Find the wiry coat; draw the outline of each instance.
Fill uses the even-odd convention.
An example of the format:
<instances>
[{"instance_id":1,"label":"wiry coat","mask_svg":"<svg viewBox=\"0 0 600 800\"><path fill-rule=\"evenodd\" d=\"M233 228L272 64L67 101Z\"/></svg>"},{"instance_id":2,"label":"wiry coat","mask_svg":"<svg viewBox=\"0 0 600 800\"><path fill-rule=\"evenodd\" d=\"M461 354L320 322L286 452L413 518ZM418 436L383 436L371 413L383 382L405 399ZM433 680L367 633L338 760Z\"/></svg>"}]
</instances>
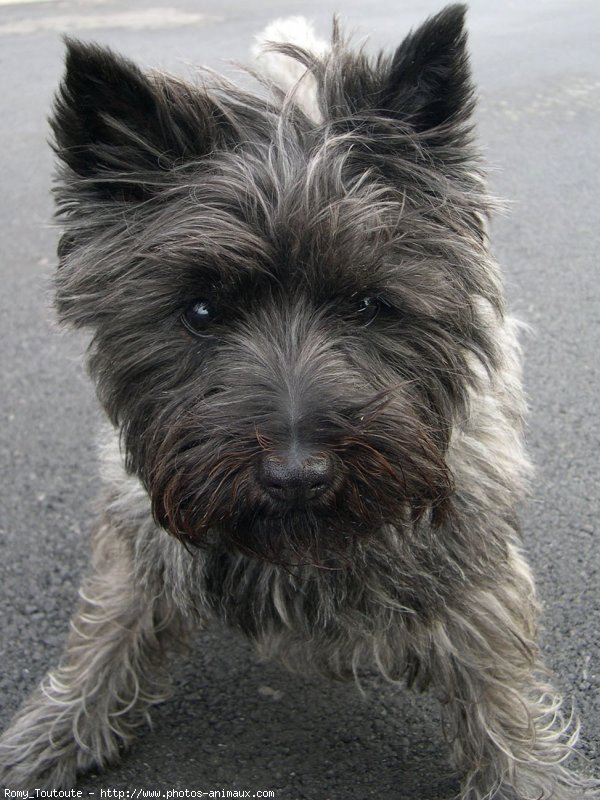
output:
<instances>
[{"instance_id":1,"label":"wiry coat","mask_svg":"<svg viewBox=\"0 0 600 800\"><path fill-rule=\"evenodd\" d=\"M470 128L473 103L461 7L450 7L409 36L392 57L373 60L349 50L337 31L329 48L298 21L270 29L279 46L259 57L267 100L243 91L211 75L202 89L163 75L147 75L104 48L72 42L52 121L61 168L56 193L64 227L55 301L61 320L92 330L89 366L112 427L104 449L106 506L94 538L93 573L84 586L64 667L51 673L1 740L2 778L10 786L71 784L77 771L109 762L163 692L167 653L190 628L216 618L250 636L263 651L295 669L351 678L373 664L390 680L437 688L452 732L453 761L463 776L462 800L573 800L594 787L562 767L577 733L560 714L560 699L540 678L534 586L520 547L516 513L529 471L521 440L523 405L515 321L506 316L498 271L488 252L485 221L491 207ZM300 443L327 459L332 475L317 504L283 509L262 484L257 465Z\"/></svg>"}]
</instances>

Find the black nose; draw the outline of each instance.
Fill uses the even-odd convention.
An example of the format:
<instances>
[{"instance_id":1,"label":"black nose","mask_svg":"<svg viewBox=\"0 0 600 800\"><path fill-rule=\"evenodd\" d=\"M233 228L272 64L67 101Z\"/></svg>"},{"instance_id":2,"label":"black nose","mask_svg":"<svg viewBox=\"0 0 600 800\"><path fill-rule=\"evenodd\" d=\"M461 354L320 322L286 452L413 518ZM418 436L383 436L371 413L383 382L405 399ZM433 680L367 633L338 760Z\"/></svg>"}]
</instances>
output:
<instances>
[{"instance_id":1,"label":"black nose","mask_svg":"<svg viewBox=\"0 0 600 800\"><path fill-rule=\"evenodd\" d=\"M332 484L333 474L333 466L331 458L322 453L316 454L296 448L292 448L288 451L283 453L264 453L259 468L259 480L262 487L273 499L290 504L301 502L310 502L323 495Z\"/></svg>"}]
</instances>

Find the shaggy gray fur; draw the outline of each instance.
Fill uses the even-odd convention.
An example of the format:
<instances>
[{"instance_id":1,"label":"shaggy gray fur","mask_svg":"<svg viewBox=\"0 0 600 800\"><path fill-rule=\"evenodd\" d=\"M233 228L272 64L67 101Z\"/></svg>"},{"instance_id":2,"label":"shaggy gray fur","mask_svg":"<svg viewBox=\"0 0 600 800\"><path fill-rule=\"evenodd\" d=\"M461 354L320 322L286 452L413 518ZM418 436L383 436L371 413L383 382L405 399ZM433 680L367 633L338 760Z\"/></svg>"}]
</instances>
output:
<instances>
[{"instance_id":1,"label":"shaggy gray fur","mask_svg":"<svg viewBox=\"0 0 600 800\"><path fill-rule=\"evenodd\" d=\"M265 653L295 670L359 679L363 668L375 666L386 679L436 691L442 703L453 763L463 779L461 800L576 800L598 796L596 782L579 777L565 766L579 730L548 681L536 643L537 606L531 574L522 554L516 512L530 471L520 438L524 410L515 322L505 314L499 272L489 255L485 221L491 208L471 130L473 103L461 6L450 6L409 36L392 56L372 60L349 49L336 28L331 47L314 46L305 28L264 55L261 79L268 89L264 100L211 75L203 88L141 70L105 49L72 41L52 121L61 168L56 193L65 229L59 250L56 303L61 320L92 330L89 366L112 426L104 438L105 511L94 536L94 556L62 664L45 678L0 741L1 779L7 787L70 787L79 772L112 762L168 688L169 656L192 629L216 619L243 632Z\"/></svg>"}]
</instances>

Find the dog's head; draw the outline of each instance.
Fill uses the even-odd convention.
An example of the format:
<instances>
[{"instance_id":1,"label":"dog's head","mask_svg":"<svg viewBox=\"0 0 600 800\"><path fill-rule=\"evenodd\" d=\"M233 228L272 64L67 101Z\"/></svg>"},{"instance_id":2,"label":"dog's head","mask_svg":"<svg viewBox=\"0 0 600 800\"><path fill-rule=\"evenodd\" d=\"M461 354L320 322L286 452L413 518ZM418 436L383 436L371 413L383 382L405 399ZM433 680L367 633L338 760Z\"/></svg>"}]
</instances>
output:
<instances>
[{"instance_id":1,"label":"dog's head","mask_svg":"<svg viewBox=\"0 0 600 800\"><path fill-rule=\"evenodd\" d=\"M161 74L146 74L108 49L72 42L52 121L60 167L56 198L66 227L59 249L57 304L60 318L93 331L89 363L106 411L121 431L129 469L139 475L149 490L157 521L175 535L198 544L218 541L265 559L324 561L387 523L404 524L428 514L435 524L447 512L452 483L445 457L452 428L464 414L474 360L489 364L495 356L477 307L482 298L499 307L497 278L487 259L482 222L486 202L471 141L472 89L468 71L462 7L450 7L411 34L391 57L374 60L348 50L337 34L329 54L319 58L294 47L282 51L306 64L315 81L320 122L310 118L289 95L262 99L215 79L202 89Z\"/></svg>"}]
</instances>

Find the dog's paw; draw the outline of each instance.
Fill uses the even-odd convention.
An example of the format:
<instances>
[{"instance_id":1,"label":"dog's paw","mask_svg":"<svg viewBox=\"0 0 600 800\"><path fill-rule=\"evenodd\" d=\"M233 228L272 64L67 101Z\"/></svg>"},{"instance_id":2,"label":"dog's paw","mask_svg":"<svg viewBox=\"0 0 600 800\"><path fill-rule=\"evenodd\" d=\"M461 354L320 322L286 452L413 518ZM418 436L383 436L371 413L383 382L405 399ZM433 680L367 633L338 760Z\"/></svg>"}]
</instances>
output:
<instances>
[{"instance_id":1,"label":"dog's paw","mask_svg":"<svg viewBox=\"0 0 600 800\"><path fill-rule=\"evenodd\" d=\"M66 789L74 787L78 770L78 758L74 752L68 753L53 747L49 742L28 741L23 737L16 738L10 729L0 741L0 786L7 789L32 789L36 788L53 789Z\"/></svg>"},{"instance_id":2,"label":"dog's paw","mask_svg":"<svg viewBox=\"0 0 600 800\"><path fill-rule=\"evenodd\" d=\"M0 786L11 789L29 789L36 788L59 789L71 788L75 785L77 774L89 770L96 762L91 748L86 747L77 733L67 706L63 708L48 702L48 698L41 692L36 692L0 738Z\"/></svg>"},{"instance_id":3,"label":"dog's paw","mask_svg":"<svg viewBox=\"0 0 600 800\"><path fill-rule=\"evenodd\" d=\"M560 765L547 765L548 769L547 774L532 781L530 775L519 781L518 787L503 783L490 789L488 784L477 786L470 786L464 789L459 800L600 800L600 783L593 779L578 775Z\"/></svg>"}]
</instances>

